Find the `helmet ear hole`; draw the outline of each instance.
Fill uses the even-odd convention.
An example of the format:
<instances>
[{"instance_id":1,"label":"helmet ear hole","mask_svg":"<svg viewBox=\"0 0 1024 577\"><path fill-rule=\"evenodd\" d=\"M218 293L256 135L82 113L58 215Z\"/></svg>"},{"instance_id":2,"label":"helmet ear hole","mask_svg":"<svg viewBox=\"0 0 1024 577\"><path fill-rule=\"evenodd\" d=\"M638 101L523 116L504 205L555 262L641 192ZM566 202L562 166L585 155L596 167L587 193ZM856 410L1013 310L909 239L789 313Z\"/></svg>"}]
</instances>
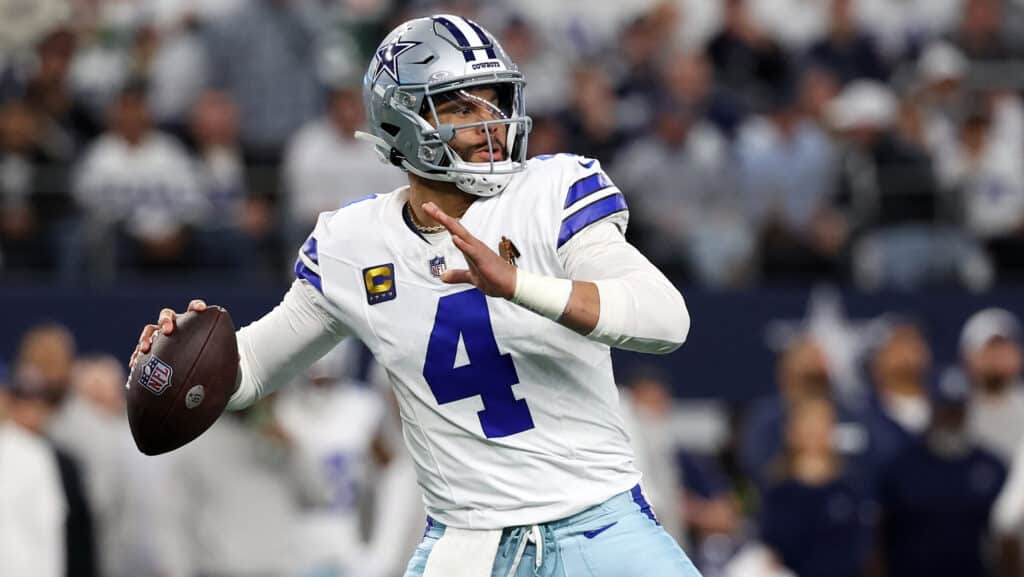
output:
<instances>
[{"instance_id":1,"label":"helmet ear hole","mask_svg":"<svg viewBox=\"0 0 1024 577\"><path fill-rule=\"evenodd\" d=\"M391 148L388 159L390 163L397 167L402 168L403 166L403 162L406 157L395 148Z\"/></svg>"},{"instance_id":2,"label":"helmet ear hole","mask_svg":"<svg viewBox=\"0 0 1024 577\"><path fill-rule=\"evenodd\" d=\"M399 126L389 123L382 123L380 128L391 136L396 137L401 130Z\"/></svg>"}]
</instances>

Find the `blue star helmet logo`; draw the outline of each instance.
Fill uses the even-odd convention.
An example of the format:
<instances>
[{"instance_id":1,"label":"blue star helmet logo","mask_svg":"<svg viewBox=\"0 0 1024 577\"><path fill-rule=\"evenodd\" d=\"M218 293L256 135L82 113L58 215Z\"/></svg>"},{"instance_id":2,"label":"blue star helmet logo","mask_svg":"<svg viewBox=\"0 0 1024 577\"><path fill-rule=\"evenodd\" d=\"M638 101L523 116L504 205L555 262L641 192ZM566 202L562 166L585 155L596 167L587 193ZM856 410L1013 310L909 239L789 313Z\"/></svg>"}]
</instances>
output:
<instances>
[{"instance_id":1,"label":"blue star helmet logo","mask_svg":"<svg viewBox=\"0 0 1024 577\"><path fill-rule=\"evenodd\" d=\"M402 41L396 38L396 40L379 48L376 53L377 59L377 66L373 76L375 83L380 76L385 70L396 83L400 83L398 71L398 57L405 52L420 44L420 42L410 41Z\"/></svg>"}]
</instances>

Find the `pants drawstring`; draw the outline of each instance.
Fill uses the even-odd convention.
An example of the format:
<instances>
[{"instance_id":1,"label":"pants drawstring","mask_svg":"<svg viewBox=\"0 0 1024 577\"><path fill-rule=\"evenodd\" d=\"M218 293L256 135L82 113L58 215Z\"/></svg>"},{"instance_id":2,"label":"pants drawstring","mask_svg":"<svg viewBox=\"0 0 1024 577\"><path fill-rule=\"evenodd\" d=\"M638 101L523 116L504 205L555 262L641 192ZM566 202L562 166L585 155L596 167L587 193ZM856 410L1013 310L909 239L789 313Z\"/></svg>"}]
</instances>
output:
<instances>
[{"instance_id":1,"label":"pants drawstring","mask_svg":"<svg viewBox=\"0 0 1024 577\"><path fill-rule=\"evenodd\" d=\"M557 540L550 529L545 526L534 525L527 527L518 527L512 530L503 550L503 556L507 556L511 547L515 547L516 551L513 560L505 577L513 577L520 566L527 544L534 543L536 552L533 572L533 576L540 577L543 564L545 547L548 541L553 545L557 546Z\"/></svg>"}]
</instances>

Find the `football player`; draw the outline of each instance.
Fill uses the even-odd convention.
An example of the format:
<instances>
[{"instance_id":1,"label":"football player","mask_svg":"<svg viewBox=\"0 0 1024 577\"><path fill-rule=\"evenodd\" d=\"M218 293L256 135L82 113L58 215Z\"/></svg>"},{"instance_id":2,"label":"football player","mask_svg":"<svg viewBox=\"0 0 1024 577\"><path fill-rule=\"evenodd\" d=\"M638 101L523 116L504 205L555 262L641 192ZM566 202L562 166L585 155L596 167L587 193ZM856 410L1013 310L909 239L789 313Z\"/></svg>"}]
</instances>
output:
<instances>
[{"instance_id":1,"label":"football player","mask_svg":"<svg viewBox=\"0 0 1024 577\"><path fill-rule=\"evenodd\" d=\"M699 575L687 556L660 526L639 485L640 477L619 411L609 347L653 353L670 353L683 343L691 322L682 296L665 276L623 238L628 218L627 201L595 160L567 154L525 159L531 120L525 113L522 76L492 34L467 18L440 15L408 21L391 32L379 46L364 79L364 98L371 134L358 135L373 144L383 160L408 173L408 185L388 193L380 191L321 216L294 265L297 279L275 310L237 333L241 375L228 409L242 408L290 380L349 334L361 338L388 372L400 404L405 441L415 463L428 514L428 528L406 571L408 577L546 575L629 577ZM153 331L172 332L176 313L166 308L140 338L140 349L147 352ZM204 309L202 301L192 301L189 309Z\"/></svg>"}]
</instances>

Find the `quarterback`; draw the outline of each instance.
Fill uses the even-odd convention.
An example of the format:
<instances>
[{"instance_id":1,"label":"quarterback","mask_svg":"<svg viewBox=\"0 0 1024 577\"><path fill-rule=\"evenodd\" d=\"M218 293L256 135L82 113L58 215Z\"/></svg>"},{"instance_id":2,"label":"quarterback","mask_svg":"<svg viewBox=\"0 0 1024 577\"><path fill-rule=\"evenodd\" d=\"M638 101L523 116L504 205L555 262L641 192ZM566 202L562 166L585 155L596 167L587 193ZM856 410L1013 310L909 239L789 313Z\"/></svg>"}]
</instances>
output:
<instances>
[{"instance_id":1,"label":"quarterback","mask_svg":"<svg viewBox=\"0 0 1024 577\"><path fill-rule=\"evenodd\" d=\"M364 98L370 133L358 135L375 147L383 160L408 173L408 185L391 192L378 191L322 216L298 254L295 281L277 308L237 333L241 377L228 409L240 409L284 384L350 335L361 339L388 373L400 404L405 442L414 460L428 515L425 535L408 566L406 577L500 577L536 575L628 577L698 576L690 560L659 524L645 497L619 412L609 347L664 354L682 345L691 324L684 300L670 282L623 237L629 215L625 199L594 159L565 154L525 159L531 122L524 109L524 78L491 33L461 16L440 15L410 21L393 30L378 47L364 78ZM145 327L138 347L145 352L154 331L173 332L175 313L165 308L157 324Z\"/></svg>"}]
</instances>

